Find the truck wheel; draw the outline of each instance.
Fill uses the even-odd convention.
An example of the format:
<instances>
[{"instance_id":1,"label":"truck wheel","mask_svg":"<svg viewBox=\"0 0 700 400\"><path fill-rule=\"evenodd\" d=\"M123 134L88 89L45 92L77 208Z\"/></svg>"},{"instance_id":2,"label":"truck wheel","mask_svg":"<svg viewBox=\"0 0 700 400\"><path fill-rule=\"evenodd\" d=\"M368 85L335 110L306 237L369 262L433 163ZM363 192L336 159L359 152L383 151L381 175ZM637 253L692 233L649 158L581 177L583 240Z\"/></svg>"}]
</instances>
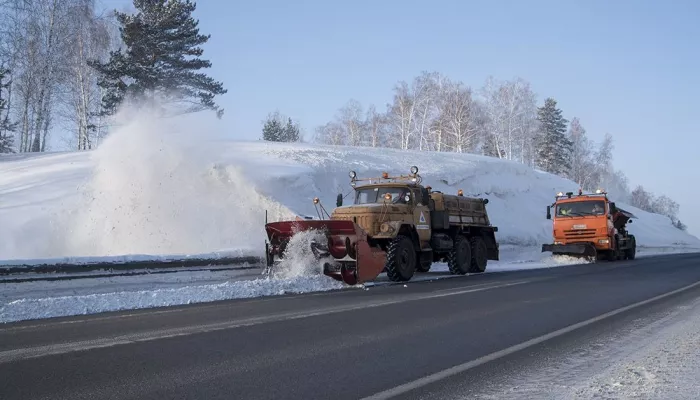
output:
<instances>
[{"instance_id":1,"label":"truck wheel","mask_svg":"<svg viewBox=\"0 0 700 400\"><path fill-rule=\"evenodd\" d=\"M385 268L388 276L391 281L397 282L410 280L415 272L417 260L417 255L411 239L403 235L399 235L389 244L387 251L387 258Z\"/></svg>"},{"instance_id":2,"label":"truck wheel","mask_svg":"<svg viewBox=\"0 0 700 400\"><path fill-rule=\"evenodd\" d=\"M485 271L488 262L487 255L487 250L485 242L482 237L473 237L470 241L472 253L472 257L469 272L474 273L481 273Z\"/></svg>"},{"instance_id":3,"label":"truck wheel","mask_svg":"<svg viewBox=\"0 0 700 400\"><path fill-rule=\"evenodd\" d=\"M421 260L418 264L417 271L422 273L426 273L430 271L432 262L428 260L427 261L423 260Z\"/></svg>"},{"instance_id":4,"label":"truck wheel","mask_svg":"<svg viewBox=\"0 0 700 400\"><path fill-rule=\"evenodd\" d=\"M625 258L629 260L634 260L636 255L636 239L634 235L630 235L629 239L631 240L632 246L628 249L625 252Z\"/></svg>"},{"instance_id":5,"label":"truck wheel","mask_svg":"<svg viewBox=\"0 0 700 400\"><path fill-rule=\"evenodd\" d=\"M454 245L448 256L448 268L451 274L456 274L463 275L469 272L471 261L471 248L468 239L460 234L455 237Z\"/></svg>"}]
</instances>

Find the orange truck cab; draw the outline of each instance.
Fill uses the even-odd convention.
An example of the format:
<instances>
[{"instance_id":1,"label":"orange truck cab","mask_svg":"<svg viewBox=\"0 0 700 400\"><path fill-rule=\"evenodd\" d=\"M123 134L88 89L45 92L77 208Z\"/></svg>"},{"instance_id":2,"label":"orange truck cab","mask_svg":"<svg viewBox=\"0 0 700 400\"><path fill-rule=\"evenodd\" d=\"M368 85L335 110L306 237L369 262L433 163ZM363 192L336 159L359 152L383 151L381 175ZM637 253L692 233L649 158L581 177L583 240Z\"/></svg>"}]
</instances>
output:
<instances>
[{"instance_id":1,"label":"orange truck cab","mask_svg":"<svg viewBox=\"0 0 700 400\"><path fill-rule=\"evenodd\" d=\"M631 218L637 218L632 214L619 208L608 199L606 192L599 190L590 194L583 194L580 189L577 196L572 192L558 193L553 204L547 207L547 219L553 219L552 232L554 243L542 245L542 252L551 252L556 255L564 255L597 259L603 257L611 261L615 260L634 259L636 252L636 238L626 230L626 224L632 222Z\"/></svg>"}]
</instances>

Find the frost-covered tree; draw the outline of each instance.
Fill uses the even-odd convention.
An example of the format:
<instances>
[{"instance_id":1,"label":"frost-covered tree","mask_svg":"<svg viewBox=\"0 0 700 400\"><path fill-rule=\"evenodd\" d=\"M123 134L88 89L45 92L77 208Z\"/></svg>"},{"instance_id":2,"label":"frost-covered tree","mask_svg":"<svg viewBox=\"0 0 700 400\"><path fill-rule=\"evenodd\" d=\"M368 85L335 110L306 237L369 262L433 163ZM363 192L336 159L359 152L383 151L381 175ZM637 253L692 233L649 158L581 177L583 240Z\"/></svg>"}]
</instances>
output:
<instances>
[{"instance_id":1,"label":"frost-covered tree","mask_svg":"<svg viewBox=\"0 0 700 400\"><path fill-rule=\"evenodd\" d=\"M651 206L653 201L653 197L651 193L647 192L640 184L630 193L629 199L629 203L633 206L645 211L651 211Z\"/></svg>"},{"instance_id":2,"label":"frost-covered tree","mask_svg":"<svg viewBox=\"0 0 700 400\"><path fill-rule=\"evenodd\" d=\"M467 152L471 152L476 148L478 137L477 138L478 128L476 121L476 111L471 89L460 83L450 83L448 88L444 94L444 104L441 108L439 118L443 131L444 141L451 150L458 153Z\"/></svg>"},{"instance_id":3,"label":"frost-covered tree","mask_svg":"<svg viewBox=\"0 0 700 400\"><path fill-rule=\"evenodd\" d=\"M125 99L130 98L138 102L153 102L157 100L180 104L181 108L178 112L184 113L201 111L206 109L215 110L217 117L221 117L224 111L214 103L214 96L227 93L222 84L198 70L211 67L211 62L200 58L203 53L202 45L209 41L210 35L199 34L198 21L191 17L196 8L196 4L188 0L134 0L134 5L137 11L135 15L115 11L117 21L121 27L121 38L125 48L110 52L110 59L105 63L93 60L89 63L100 73L99 85L107 91L103 97L104 113L112 114Z\"/></svg>"},{"instance_id":4,"label":"frost-covered tree","mask_svg":"<svg viewBox=\"0 0 700 400\"><path fill-rule=\"evenodd\" d=\"M67 76L66 65L67 49L75 39L71 31L70 22L75 19L77 9L89 0L7 0L0 9L0 42L13 73L12 106L18 126L18 152L42 152L47 150L48 136L56 121L56 107Z\"/></svg>"},{"instance_id":5,"label":"frost-covered tree","mask_svg":"<svg viewBox=\"0 0 700 400\"><path fill-rule=\"evenodd\" d=\"M571 154L572 144L566 135L567 120L562 116L562 112L557 106L557 102L552 98L546 98L543 107L538 108L538 118L539 126L538 139L537 162L538 166L543 170L554 174L563 175L571 168Z\"/></svg>"},{"instance_id":6,"label":"frost-covered tree","mask_svg":"<svg viewBox=\"0 0 700 400\"><path fill-rule=\"evenodd\" d=\"M596 168L594 159L594 155L592 151L592 144L588 138L586 132L579 119L574 117L571 121L569 126L568 137L572 144L571 159L571 167L567 176L585 190L589 190L594 189L596 176Z\"/></svg>"},{"instance_id":7,"label":"frost-covered tree","mask_svg":"<svg viewBox=\"0 0 700 400\"><path fill-rule=\"evenodd\" d=\"M262 134L262 139L266 141L287 142L297 142L301 140L301 131L298 123L294 123L290 117L283 116L280 112L276 110L268 115L266 119L263 123Z\"/></svg>"},{"instance_id":8,"label":"frost-covered tree","mask_svg":"<svg viewBox=\"0 0 700 400\"><path fill-rule=\"evenodd\" d=\"M391 127L389 136L390 146L399 148L404 150L419 148L424 141L421 137L421 133L417 129L416 121L420 119L420 112L426 101L429 101L432 83L425 75L415 78L411 85L404 81L397 83L394 87L394 94L392 103L389 104L387 112L387 119ZM426 128L423 134L429 132Z\"/></svg>"},{"instance_id":9,"label":"frost-covered tree","mask_svg":"<svg viewBox=\"0 0 700 400\"><path fill-rule=\"evenodd\" d=\"M316 128L314 138L315 141L321 143L331 145L342 145L346 144L347 139L345 135L345 131L342 125L335 121L332 121Z\"/></svg>"},{"instance_id":10,"label":"frost-covered tree","mask_svg":"<svg viewBox=\"0 0 700 400\"><path fill-rule=\"evenodd\" d=\"M285 128L280 117L279 112L275 112L270 114L264 122L262 130L262 136L263 140L268 141L273 141L280 142L284 141L286 135Z\"/></svg>"},{"instance_id":11,"label":"frost-covered tree","mask_svg":"<svg viewBox=\"0 0 700 400\"><path fill-rule=\"evenodd\" d=\"M535 95L531 89L530 84L522 78L518 78L511 81L499 82L490 76L481 91L484 102L484 110L488 118L484 153L492 156L525 162L531 150L530 145L533 137L532 122L536 117L536 104Z\"/></svg>"},{"instance_id":12,"label":"frost-covered tree","mask_svg":"<svg viewBox=\"0 0 700 400\"><path fill-rule=\"evenodd\" d=\"M287 118L287 123L284 128L282 137L283 141L288 142L296 142L300 141L300 129L299 125L293 122L291 118Z\"/></svg>"},{"instance_id":13,"label":"frost-covered tree","mask_svg":"<svg viewBox=\"0 0 700 400\"><path fill-rule=\"evenodd\" d=\"M367 110L364 125L366 127L368 146L375 147L385 146L387 134L387 124L386 115L379 113L374 105L370 105Z\"/></svg>"},{"instance_id":14,"label":"frost-covered tree","mask_svg":"<svg viewBox=\"0 0 700 400\"><path fill-rule=\"evenodd\" d=\"M346 139L348 145L355 146L362 146L365 142L365 129L362 105L357 100L351 99L348 103L339 110L336 120L342 127L344 132L343 135Z\"/></svg>"},{"instance_id":15,"label":"frost-covered tree","mask_svg":"<svg viewBox=\"0 0 700 400\"><path fill-rule=\"evenodd\" d=\"M659 196L652 196L650 207L649 211L655 213L669 217L673 221L677 220L679 209L679 204L664 194Z\"/></svg>"},{"instance_id":16,"label":"frost-covered tree","mask_svg":"<svg viewBox=\"0 0 700 400\"><path fill-rule=\"evenodd\" d=\"M4 64L0 64L0 153L14 153L14 134L17 124L10 121L11 80L9 80L10 70L5 68Z\"/></svg>"},{"instance_id":17,"label":"frost-covered tree","mask_svg":"<svg viewBox=\"0 0 700 400\"><path fill-rule=\"evenodd\" d=\"M104 134L105 126L100 116L101 106L101 89L97 84L97 71L88 65L88 60L104 60L109 54L109 49L116 48L114 39L118 36L113 34L109 19L95 13L95 0L83 0L73 7L73 16L66 25L70 31L70 35L73 39L66 48L65 67L65 79L61 93L61 97L63 108L60 113L73 130L75 145L78 150L88 150L96 146Z\"/></svg>"}]
</instances>

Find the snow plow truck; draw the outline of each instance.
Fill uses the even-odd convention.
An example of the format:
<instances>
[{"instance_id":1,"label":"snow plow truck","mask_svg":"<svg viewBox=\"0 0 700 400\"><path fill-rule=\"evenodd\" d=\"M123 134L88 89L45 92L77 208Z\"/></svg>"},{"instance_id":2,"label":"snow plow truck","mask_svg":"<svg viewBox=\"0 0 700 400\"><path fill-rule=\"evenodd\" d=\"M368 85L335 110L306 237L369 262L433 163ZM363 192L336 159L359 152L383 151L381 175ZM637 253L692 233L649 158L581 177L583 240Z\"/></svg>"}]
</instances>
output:
<instances>
[{"instance_id":1,"label":"snow plow truck","mask_svg":"<svg viewBox=\"0 0 700 400\"><path fill-rule=\"evenodd\" d=\"M636 218L633 214L618 207L613 202L609 200L605 191L599 189L595 193L585 194L580 189L577 196L572 192L558 193L553 204L547 207L546 219L553 219L552 230L554 243L542 245L542 252L551 252L555 255L564 255L588 259L590 261L605 259L610 261L627 259L634 260L636 252L636 238L626 230L626 223L632 223L632 218Z\"/></svg>"},{"instance_id":2,"label":"snow plow truck","mask_svg":"<svg viewBox=\"0 0 700 400\"><path fill-rule=\"evenodd\" d=\"M350 183L354 197L352 204L343 205L344 195L338 194L335 209L329 215L316 197L313 201L320 219L298 219L291 221L266 222L265 227L269 242L265 242L267 267L274 272L274 264L285 256L285 249L292 236L299 232L313 230L324 233L325 241L311 243L311 249L318 260L323 259L323 274L350 285L374 280L384 271L393 282L409 281L416 272L429 272L432 263L446 261L450 272L454 274L480 273L485 271L488 260L499 260L499 247L495 235L498 229L491 225L486 209L487 199L464 196L462 189L455 195L434 191L428 186L423 186L417 167L412 166L410 175L389 176L385 171L380 178L359 179L354 171L350 171Z\"/></svg>"}]
</instances>

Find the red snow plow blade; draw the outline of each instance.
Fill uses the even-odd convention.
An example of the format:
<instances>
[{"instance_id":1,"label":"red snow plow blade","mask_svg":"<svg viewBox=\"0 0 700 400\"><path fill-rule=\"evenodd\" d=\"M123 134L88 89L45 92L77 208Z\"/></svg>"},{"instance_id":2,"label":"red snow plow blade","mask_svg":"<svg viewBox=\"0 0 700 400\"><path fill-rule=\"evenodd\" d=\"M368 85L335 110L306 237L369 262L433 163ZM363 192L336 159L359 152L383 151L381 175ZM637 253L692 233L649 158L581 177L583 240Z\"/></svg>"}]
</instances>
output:
<instances>
[{"instance_id":1,"label":"red snow plow blade","mask_svg":"<svg viewBox=\"0 0 700 400\"><path fill-rule=\"evenodd\" d=\"M325 243L311 242L311 249L317 259L327 259L323 268L324 274L349 285L353 285L373 280L383 271L387 254L378 247L370 247L365 231L353 222L345 220L295 220L266 223L265 227L269 242L266 242L266 257L267 267L271 268L275 262L275 257L283 260L285 250L290 239L299 232L314 230L323 233L326 239Z\"/></svg>"}]
</instances>

